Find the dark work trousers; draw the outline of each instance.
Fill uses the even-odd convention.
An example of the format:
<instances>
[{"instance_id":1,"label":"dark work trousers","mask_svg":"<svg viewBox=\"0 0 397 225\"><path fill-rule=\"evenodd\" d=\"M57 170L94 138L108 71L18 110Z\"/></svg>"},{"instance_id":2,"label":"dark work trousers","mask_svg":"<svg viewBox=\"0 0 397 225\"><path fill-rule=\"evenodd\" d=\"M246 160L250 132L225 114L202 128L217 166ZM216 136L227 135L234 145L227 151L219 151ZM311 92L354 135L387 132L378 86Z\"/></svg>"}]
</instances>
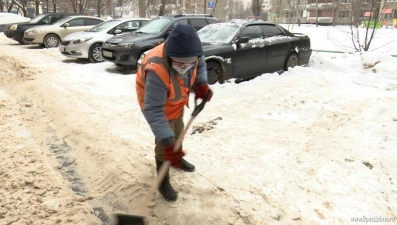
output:
<instances>
[{"instance_id":1,"label":"dark work trousers","mask_svg":"<svg viewBox=\"0 0 397 225\"><path fill-rule=\"evenodd\" d=\"M184 109L181 114L176 120L170 121L169 120L169 124L172 130L174 131L175 135L175 140L177 140L179 136L182 132L184 129L184 123L183 119ZM163 146L160 142L156 140L155 143L155 158L160 161L165 161L164 156L164 148L167 146Z\"/></svg>"}]
</instances>

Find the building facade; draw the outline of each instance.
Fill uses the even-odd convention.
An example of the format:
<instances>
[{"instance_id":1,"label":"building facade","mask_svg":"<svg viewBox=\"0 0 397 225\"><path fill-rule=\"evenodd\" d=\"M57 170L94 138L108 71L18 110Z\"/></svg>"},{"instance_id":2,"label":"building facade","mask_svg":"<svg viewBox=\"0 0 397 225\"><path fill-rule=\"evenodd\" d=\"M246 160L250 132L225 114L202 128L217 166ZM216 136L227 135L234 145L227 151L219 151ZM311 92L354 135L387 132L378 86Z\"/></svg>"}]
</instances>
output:
<instances>
[{"instance_id":1,"label":"building facade","mask_svg":"<svg viewBox=\"0 0 397 225\"><path fill-rule=\"evenodd\" d=\"M397 0L387 0L384 5L380 2L372 3L377 0L272 0L272 15L270 20L279 23L304 23L326 25L336 24L341 25L353 24L351 23L360 24L364 21L369 19L370 12L373 5L375 5L374 9L372 13L376 13L381 14L380 17L383 21L387 20L388 21L393 20L393 18L397 18Z\"/></svg>"}]
</instances>

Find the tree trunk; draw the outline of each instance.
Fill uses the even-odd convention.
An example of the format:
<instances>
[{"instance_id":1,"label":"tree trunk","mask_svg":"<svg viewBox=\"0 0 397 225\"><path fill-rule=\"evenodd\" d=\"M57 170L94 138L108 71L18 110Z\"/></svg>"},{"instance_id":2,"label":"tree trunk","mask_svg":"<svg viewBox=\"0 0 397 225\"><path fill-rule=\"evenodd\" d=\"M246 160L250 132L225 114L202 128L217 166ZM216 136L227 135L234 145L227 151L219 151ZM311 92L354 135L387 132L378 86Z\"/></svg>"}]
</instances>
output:
<instances>
[{"instance_id":1,"label":"tree trunk","mask_svg":"<svg viewBox=\"0 0 397 225\"><path fill-rule=\"evenodd\" d=\"M161 0L161 4L160 8L159 15L164 15L165 13L166 0Z\"/></svg>"},{"instance_id":2,"label":"tree trunk","mask_svg":"<svg viewBox=\"0 0 397 225\"><path fill-rule=\"evenodd\" d=\"M139 0L138 4L139 10L139 17L145 18L146 16L146 7L145 0Z\"/></svg>"},{"instance_id":3,"label":"tree trunk","mask_svg":"<svg viewBox=\"0 0 397 225\"><path fill-rule=\"evenodd\" d=\"M97 13L98 17L101 17L101 0L97 0Z\"/></svg>"},{"instance_id":4,"label":"tree trunk","mask_svg":"<svg viewBox=\"0 0 397 225\"><path fill-rule=\"evenodd\" d=\"M7 12L10 12L12 10L14 3L14 1L12 1L7 10Z\"/></svg>"}]
</instances>

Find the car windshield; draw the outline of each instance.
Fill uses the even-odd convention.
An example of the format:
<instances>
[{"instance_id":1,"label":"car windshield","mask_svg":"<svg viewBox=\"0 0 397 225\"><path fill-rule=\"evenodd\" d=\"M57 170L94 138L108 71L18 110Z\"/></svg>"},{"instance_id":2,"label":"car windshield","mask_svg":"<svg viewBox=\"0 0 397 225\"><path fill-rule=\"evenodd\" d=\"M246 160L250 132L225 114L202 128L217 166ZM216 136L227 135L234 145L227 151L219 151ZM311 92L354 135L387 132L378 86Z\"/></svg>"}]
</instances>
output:
<instances>
[{"instance_id":1,"label":"car windshield","mask_svg":"<svg viewBox=\"0 0 397 225\"><path fill-rule=\"evenodd\" d=\"M199 39L200 37L201 42L210 42L208 43L219 42L226 43L230 42L239 30L241 26L240 24L235 24L229 23L231 24L221 23L217 23L215 24L211 24L206 26L198 31Z\"/></svg>"},{"instance_id":2,"label":"car windshield","mask_svg":"<svg viewBox=\"0 0 397 225\"><path fill-rule=\"evenodd\" d=\"M173 20L169 18L154 18L143 26L135 31L136 33L140 33L155 34L162 32L167 25Z\"/></svg>"},{"instance_id":3,"label":"car windshield","mask_svg":"<svg viewBox=\"0 0 397 225\"><path fill-rule=\"evenodd\" d=\"M117 25L122 21L118 20L110 20L105 22L104 22L97 25L88 30L90 32L100 32L105 31L105 32Z\"/></svg>"},{"instance_id":4,"label":"car windshield","mask_svg":"<svg viewBox=\"0 0 397 225\"><path fill-rule=\"evenodd\" d=\"M30 21L28 22L31 23L35 23L39 22L42 18L46 16L47 15L42 14L42 15L37 16Z\"/></svg>"}]
</instances>

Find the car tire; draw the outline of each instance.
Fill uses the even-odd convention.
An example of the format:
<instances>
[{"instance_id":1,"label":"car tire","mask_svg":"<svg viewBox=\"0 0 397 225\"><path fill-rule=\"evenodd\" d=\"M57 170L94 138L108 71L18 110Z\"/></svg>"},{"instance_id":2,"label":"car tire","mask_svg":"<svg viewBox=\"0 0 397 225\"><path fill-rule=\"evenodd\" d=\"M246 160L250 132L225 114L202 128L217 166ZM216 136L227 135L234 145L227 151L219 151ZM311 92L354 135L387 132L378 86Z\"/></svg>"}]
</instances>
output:
<instances>
[{"instance_id":1,"label":"car tire","mask_svg":"<svg viewBox=\"0 0 397 225\"><path fill-rule=\"evenodd\" d=\"M215 84L216 82L223 83L224 83L223 70L222 66L218 62L214 61L211 61L207 62L207 68L208 84Z\"/></svg>"},{"instance_id":2,"label":"car tire","mask_svg":"<svg viewBox=\"0 0 397 225\"><path fill-rule=\"evenodd\" d=\"M295 53L291 53L288 57L285 63L284 68L285 71L288 71L288 68L292 68L299 65L299 56Z\"/></svg>"},{"instance_id":3,"label":"car tire","mask_svg":"<svg viewBox=\"0 0 397 225\"><path fill-rule=\"evenodd\" d=\"M89 58L90 62L95 63L101 62L104 61L102 54L102 44L100 43L96 43L90 47L89 54Z\"/></svg>"},{"instance_id":4,"label":"car tire","mask_svg":"<svg viewBox=\"0 0 397 225\"><path fill-rule=\"evenodd\" d=\"M49 34L45 36L43 44L44 44L46 48L53 48L58 47L60 43L60 39L57 35L53 34Z\"/></svg>"}]
</instances>

